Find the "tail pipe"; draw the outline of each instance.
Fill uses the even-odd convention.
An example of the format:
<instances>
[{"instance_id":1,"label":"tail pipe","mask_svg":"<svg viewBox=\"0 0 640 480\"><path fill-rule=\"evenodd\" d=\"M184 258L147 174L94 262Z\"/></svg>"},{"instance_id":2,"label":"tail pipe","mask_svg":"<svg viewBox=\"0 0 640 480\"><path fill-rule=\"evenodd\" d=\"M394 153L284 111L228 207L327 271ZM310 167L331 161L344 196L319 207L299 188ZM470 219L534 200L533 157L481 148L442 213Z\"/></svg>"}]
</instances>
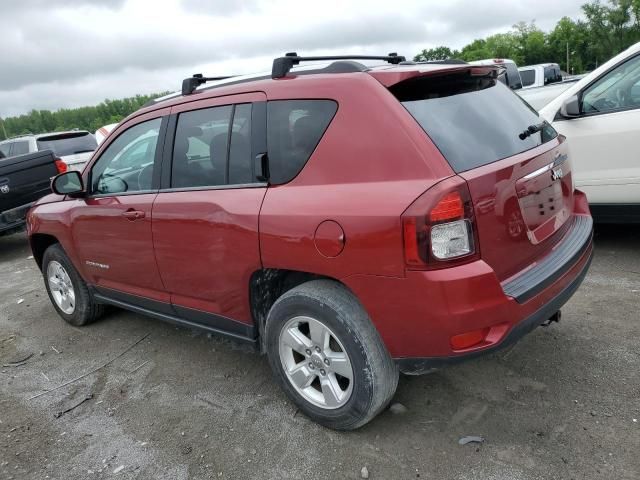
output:
<instances>
[{"instance_id":1,"label":"tail pipe","mask_svg":"<svg viewBox=\"0 0 640 480\"><path fill-rule=\"evenodd\" d=\"M550 317L542 323L541 322L541 326L546 327L550 326L551 324L555 322L559 322L561 319L561 315L562 315L560 310L556 312Z\"/></svg>"}]
</instances>

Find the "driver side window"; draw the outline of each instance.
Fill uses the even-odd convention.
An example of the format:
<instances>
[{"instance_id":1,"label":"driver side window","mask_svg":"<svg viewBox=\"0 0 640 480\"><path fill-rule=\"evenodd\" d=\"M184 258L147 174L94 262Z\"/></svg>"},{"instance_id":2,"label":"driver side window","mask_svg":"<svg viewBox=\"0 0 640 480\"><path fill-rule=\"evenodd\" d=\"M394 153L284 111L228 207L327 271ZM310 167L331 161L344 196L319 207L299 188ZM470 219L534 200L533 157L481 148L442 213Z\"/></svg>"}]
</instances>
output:
<instances>
[{"instance_id":1,"label":"driver side window","mask_svg":"<svg viewBox=\"0 0 640 480\"><path fill-rule=\"evenodd\" d=\"M631 59L612 70L584 91L582 98L581 112L587 114L600 113L604 113L627 109L640 107L640 98L638 98L638 88L637 86L640 81L640 55Z\"/></svg>"},{"instance_id":2,"label":"driver side window","mask_svg":"<svg viewBox=\"0 0 640 480\"><path fill-rule=\"evenodd\" d=\"M118 136L107 148L92 168L91 175L91 194L113 194L151 190L153 175L155 156L161 122L161 118L151 120L135 125Z\"/></svg>"}]
</instances>

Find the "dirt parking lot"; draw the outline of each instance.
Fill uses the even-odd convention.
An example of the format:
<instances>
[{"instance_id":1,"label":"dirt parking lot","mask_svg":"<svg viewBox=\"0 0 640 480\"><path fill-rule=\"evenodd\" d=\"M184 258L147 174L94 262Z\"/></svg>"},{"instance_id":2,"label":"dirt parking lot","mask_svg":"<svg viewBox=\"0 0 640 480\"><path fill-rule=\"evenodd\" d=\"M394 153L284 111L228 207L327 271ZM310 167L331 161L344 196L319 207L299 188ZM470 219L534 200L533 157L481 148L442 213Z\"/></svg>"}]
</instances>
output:
<instances>
[{"instance_id":1,"label":"dirt parking lot","mask_svg":"<svg viewBox=\"0 0 640 480\"><path fill-rule=\"evenodd\" d=\"M480 479L484 480L579 479L637 480L640 473L640 229L603 227L597 230L595 260L583 285L563 310L562 322L549 328L539 328L510 350L421 377L402 377L395 400L407 409L398 413L387 411L359 431L342 434L317 426L298 413L272 381L266 359L240 345L114 309L105 319L81 330L65 324L52 309L23 233L0 238L0 455L0 479L73 479L104 478L175 479L197 478L324 479L360 478L365 465L371 479ZM114 358L108 365L71 384L36 398L30 398L100 367ZM481 444L458 445L459 438L477 434L486 440Z\"/></svg>"}]
</instances>

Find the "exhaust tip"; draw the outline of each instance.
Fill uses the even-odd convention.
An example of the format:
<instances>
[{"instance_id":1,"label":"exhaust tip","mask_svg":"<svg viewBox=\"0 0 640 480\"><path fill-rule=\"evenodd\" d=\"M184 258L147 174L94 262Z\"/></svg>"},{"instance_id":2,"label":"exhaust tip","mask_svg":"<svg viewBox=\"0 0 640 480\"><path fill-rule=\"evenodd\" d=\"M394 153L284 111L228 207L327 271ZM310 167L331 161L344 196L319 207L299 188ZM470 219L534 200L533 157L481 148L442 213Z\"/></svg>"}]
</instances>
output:
<instances>
[{"instance_id":1,"label":"exhaust tip","mask_svg":"<svg viewBox=\"0 0 640 480\"><path fill-rule=\"evenodd\" d=\"M554 314L541 324L541 326L546 327L550 326L552 323L561 321L560 320L562 315L560 310L554 313Z\"/></svg>"}]
</instances>

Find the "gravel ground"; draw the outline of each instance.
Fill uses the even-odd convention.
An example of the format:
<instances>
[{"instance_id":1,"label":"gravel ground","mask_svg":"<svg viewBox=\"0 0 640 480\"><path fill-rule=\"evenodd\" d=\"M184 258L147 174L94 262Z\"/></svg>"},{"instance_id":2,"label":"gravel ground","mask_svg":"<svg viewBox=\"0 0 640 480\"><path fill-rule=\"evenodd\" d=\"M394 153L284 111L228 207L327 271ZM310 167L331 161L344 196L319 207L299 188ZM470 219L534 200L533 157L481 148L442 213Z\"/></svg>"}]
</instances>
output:
<instances>
[{"instance_id":1,"label":"gravel ground","mask_svg":"<svg viewBox=\"0 0 640 480\"><path fill-rule=\"evenodd\" d=\"M490 356L422 377L402 377L394 402L400 403L357 432L339 433L317 426L298 413L272 382L266 359L234 343L117 310L87 328L74 328L64 323L52 309L23 233L0 239L0 366L27 358L22 365L0 367L0 479L78 479L105 478L174 479L199 478L326 479L360 478L365 466L371 479L480 479L484 480L577 479L638 480L640 473L640 229L603 227L597 230L595 260L582 287L564 308L562 322L549 328L539 328L506 353ZM110 364L74 383L34 399L29 398L92 371L116 357ZM466 435L482 435L485 443L460 445L457 440Z\"/></svg>"}]
</instances>

